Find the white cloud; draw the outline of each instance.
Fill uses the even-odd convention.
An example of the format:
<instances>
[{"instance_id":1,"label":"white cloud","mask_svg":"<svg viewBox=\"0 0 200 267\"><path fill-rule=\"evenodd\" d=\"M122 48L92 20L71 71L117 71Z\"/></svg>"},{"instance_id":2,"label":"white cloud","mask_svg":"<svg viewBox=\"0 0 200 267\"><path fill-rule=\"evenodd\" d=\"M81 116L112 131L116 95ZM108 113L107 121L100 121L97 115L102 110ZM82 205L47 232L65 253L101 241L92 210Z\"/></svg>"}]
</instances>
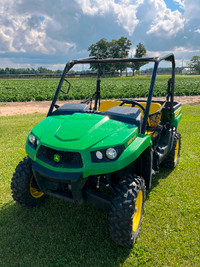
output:
<instances>
[{"instance_id":1,"label":"white cloud","mask_svg":"<svg viewBox=\"0 0 200 267\"><path fill-rule=\"evenodd\" d=\"M152 34L157 36L161 36L168 38L175 35L184 28L184 24L185 20L182 15L178 10L172 11L168 8L163 0L150 0L146 1L142 0L138 0L134 1L126 0L117 1L111 0L104 1L100 0L76 0L82 10L83 13L90 16L97 16L95 15L104 16L107 14L113 14L117 23L127 31L130 36L131 36L140 22L144 21L146 16L150 19L150 29L146 30L147 34ZM142 15L143 17L139 19L137 15L139 9L141 9ZM183 7L183 1L179 0L173 0L176 2Z\"/></svg>"},{"instance_id":2,"label":"white cloud","mask_svg":"<svg viewBox=\"0 0 200 267\"><path fill-rule=\"evenodd\" d=\"M184 0L172 0L176 3L179 4L179 5L182 9L184 6Z\"/></svg>"},{"instance_id":3,"label":"white cloud","mask_svg":"<svg viewBox=\"0 0 200 267\"><path fill-rule=\"evenodd\" d=\"M149 0L152 5L152 9L155 10L155 19L153 19L152 24L151 22L150 28L147 32L147 34L153 34L159 37L168 38L172 37L170 36L175 36L178 32L184 28L184 24L185 20L183 16L178 10L172 11L168 8L163 0Z\"/></svg>"},{"instance_id":4,"label":"white cloud","mask_svg":"<svg viewBox=\"0 0 200 267\"><path fill-rule=\"evenodd\" d=\"M141 4L143 4L144 0L135 0L133 5L133 1L127 0L122 0L117 2L117 3L113 0L101 1L103 0L76 0L79 4L84 14L90 15L91 16L98 15L102 15L102 16L108 13L110 14L111 13L116 17L115 21L128 32L129 35L132 35L135 29L139 22L136 15L138 9Z\"/></svg>"},{"instance_id":5,"label":"white cloud","mask_svg":"<svg viewBox=\"0 0 200 267\"><path fill-rule=\"evenodd\" d=\"M169 50L159 51L148 51L148 56L154 56L161 57L168 54L173 53L174 53L176 62L177 67L178 66L182 66L183 62L184 62L185 65L188 61L189 62L193 55L200 54L200 49L193 48L181 46L175 46Z\"/></svg>"},{"instance_id":6,"label":"white cloud","mask_svg":"<svg viewBox=\"0 0 200 267\"><path fill-rule=\"evenodd\" d=\"M41 17L39 12L25 12L21 13L16 11L18 4L22 4L22 1L8 0L1 4L0 11L1 17L0 21L1 25L0 32L0 53L6 53L10 52L19 53L31 53L50 54L54 54L58 52L64 51L64 55L71 49L76 49L76 43L70 42L56 40L47 34L47 30L50 28L55 31L59 29L59 25L56 20L45 14L44 13Z\"/></svg>"},{"instance_id":7,"label":"white cloud","mask_svg":"<svg viewBox=\"0 0 200 267\"><path fill-rule=\"evenodd\" d=\"M118 24L122 26L129 34L130 35L132 35L135 29L139 22L136 15L137 11L137 9L141 3L142 2L139 2L135 5L131 5L125 6L125 4L113 4L114 12L117 16L117 20Z\"/></svg>"},{"instance_id":8,"label":"white cloud","mask_svg":"<svg viewBox=\"0 0 200 267\"><path fill-rule=\"evenodd\" d=\"M109 11L110 7L110 3L111 1L92 0L77 0L77 1L82 9L83 13L89 15L93 16L97 14L103 14Z\"/></svg>"},{"instance_id":9,"label":"white cloud","mask_svg":"<svg viewBox=\"0 0 200 267\"><path fill-rule=\"evenodd\" d=\"M200 0L173 0L173 8L178 9L173 11L166 6L167 0L109 0L105 1L99 0L59 0L55 1L51 0L34 0L30 1L24 0L0 0L0 49L1 63L3 58L10 57L15 64L24 64L32 62L31 66L37 63L47 65L61 64L70 59L88 56L87 48L92 44L103 38L110 40L129 35L129 39L133 42L132 54L134 54L134 48L140 41L144 44L147 50L152 51L152 55L161 53L162 56L166 52L175 52L179 58L190 58L198 53L200 40L200 25L199 21L200 7ZM7 61L9 65L11 61Z\"/></svg>"}]
</instances>

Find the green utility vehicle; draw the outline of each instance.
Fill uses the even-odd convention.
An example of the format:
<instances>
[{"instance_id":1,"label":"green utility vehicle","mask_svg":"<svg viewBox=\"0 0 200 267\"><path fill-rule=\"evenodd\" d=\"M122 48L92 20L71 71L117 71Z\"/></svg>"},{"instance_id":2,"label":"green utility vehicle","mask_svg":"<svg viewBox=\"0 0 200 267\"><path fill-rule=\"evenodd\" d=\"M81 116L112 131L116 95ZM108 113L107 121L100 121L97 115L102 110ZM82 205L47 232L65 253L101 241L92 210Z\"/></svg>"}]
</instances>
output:
<instances>
[{"instance_id":1,"label":"green utility vehicle","mask_svg":"<svg viewBox=\"0 0 200 267\"><path fill-rule=\"evenodd\" d=\"M143 215L146 190L151 188L152 175L158 172L161 163L170 168L175 168L178 162L181 148L181 135L176 131L182 116L180 103L174 101L175 65L174 55L171 54L161 58L156 57L140 58L117 58L105 59L91 58L69 61L66 65L48 113L47 117L32 129L27 138L26 147L27 156L18 165L13 175L11 186L13 199L22 206L33 207L41 203L49 195L76 203L90 202L108 211L109 216L108 221L111 239L119 245L128 246L135 243L140 231ZM143 63L152 62L154 66L147 99L126 99L100 100L100 80L101 68L104 64L133 63ZM95 92L89 99L81 103L66 103L60 107L56 103L59 93L68 93L71 85L65 76L75 64L97 64L97 79ZM164 101L152 100L158 65L162 61L169 61L172 67L172 74L166 85L166 97ZM67 92L63 90L64 83L68 88Z\"/></svg>"}]
</instances>

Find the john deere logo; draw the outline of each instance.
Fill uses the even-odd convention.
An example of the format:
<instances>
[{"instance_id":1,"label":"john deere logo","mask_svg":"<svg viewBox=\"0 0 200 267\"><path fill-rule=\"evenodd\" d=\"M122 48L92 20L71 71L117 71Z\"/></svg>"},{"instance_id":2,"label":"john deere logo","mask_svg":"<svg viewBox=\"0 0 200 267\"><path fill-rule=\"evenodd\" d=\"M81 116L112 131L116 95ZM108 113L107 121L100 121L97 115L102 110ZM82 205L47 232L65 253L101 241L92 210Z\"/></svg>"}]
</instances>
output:
<instances>
[{"instance_id":1,"label":"john deere logo","mask_svg":"<svg viewBox=\"0 0 200 267\"><path fill-rule=\"evenodd\" d=\"M54 156L54 161L56 162L60 162L60 155L56 154Z\"/></svg>"}]
</instances>

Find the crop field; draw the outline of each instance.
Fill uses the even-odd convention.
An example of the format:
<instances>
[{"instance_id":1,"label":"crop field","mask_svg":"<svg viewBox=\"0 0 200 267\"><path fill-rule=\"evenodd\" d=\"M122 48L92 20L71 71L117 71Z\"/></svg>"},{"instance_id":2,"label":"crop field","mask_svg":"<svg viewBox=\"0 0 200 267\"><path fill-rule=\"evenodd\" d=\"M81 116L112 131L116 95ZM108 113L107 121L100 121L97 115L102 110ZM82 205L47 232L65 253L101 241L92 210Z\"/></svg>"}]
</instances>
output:
<instances>
[{"instance_id":1,"label":"crop field","mask_svg":"<svg viewBox=\"0 0 200 267\"><path fill-rule=\"evenodd\" d=\"M0 102L13 102L36 101L52 100L52 99L60 79L40 79L0 79ZM104 78L101 79L101 98L126 98L145 97L147 96L150 82L150 76L137 76L133 77L126 77ZM59 95L59 100L76 99L85 99L89 97L94 93L96 86L96 78L70 78L68 79L71 83L71 89L68 95L62 94ZM186 77L176 76L175 93L177 96L192 95L200 95L200 77ZM154 96L165 96L167 88L167 82L170 76L158 76L156 82L154 92ZM68 85L65 81L63 89L67 89Z\"/></svg>"},{"instance_id":2,"label":"crop field","mask_svg":"<svg viewBox=\"0 0 200 267\"><path fill-rule=\"evenodd\" d=\"M107 213L88 204L84 205L77 205L50 197L40 206L30 209L21 207L12 200L10 186L12 175L17 165L26 155L24 147L27 135L34 125L45 118L45 114L35 114L0 117L0 194L0 267L25 267L56 266L61 267L72 266L91 267L95 266L104 267L163 266L199 266L200 260L200 197L199 193L200 185L200 163L199 159L200 141L200 105L183 105L183 118L180 125L179 131L182 135L182 147L179 165L173 170L167 169L162 167L159 174L154 178L152 188L147 191L147 195L144 218L140 235L135 245L129 248L119 247L110 240L107 227L108 219Z\"/></svg>"}]
</instances>

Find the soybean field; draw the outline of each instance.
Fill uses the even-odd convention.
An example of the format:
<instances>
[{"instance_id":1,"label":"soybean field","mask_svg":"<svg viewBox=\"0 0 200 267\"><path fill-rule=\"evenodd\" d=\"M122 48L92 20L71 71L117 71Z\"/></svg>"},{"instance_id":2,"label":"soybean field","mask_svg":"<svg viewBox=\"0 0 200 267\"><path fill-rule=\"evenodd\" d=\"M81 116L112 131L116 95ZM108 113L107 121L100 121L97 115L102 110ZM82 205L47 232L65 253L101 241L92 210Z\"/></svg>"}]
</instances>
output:
<instances>
[{"instance_id":1,"label":"soybean field","mask_svg":"<svg viewBox=\"0 0 200 267\"><path fill-rule=\"evenodd\" d=\"M53 78L31 78L27 79L0 79L0 102L13 102L36 101L52 100L54 94L59 82L59 79ZM146 97L148 94L151 76L137 76L133 77L123 77L101 78L101 99L112 98L129 98ZM72 100L85 99L91 96L95 92L96 84L96 78L90 78L69 78L68 80L71 84L71 88L69 94L60 93L58 100ZM175 84L175 95L178 96L200 95L200 76L177 76ZM154 96L165 96L167 89L167 82L170 76L165 75L157 76L154 92ZM67 91L68 85L65 81L62 88Z\"/></svg>"}]
</instances>

